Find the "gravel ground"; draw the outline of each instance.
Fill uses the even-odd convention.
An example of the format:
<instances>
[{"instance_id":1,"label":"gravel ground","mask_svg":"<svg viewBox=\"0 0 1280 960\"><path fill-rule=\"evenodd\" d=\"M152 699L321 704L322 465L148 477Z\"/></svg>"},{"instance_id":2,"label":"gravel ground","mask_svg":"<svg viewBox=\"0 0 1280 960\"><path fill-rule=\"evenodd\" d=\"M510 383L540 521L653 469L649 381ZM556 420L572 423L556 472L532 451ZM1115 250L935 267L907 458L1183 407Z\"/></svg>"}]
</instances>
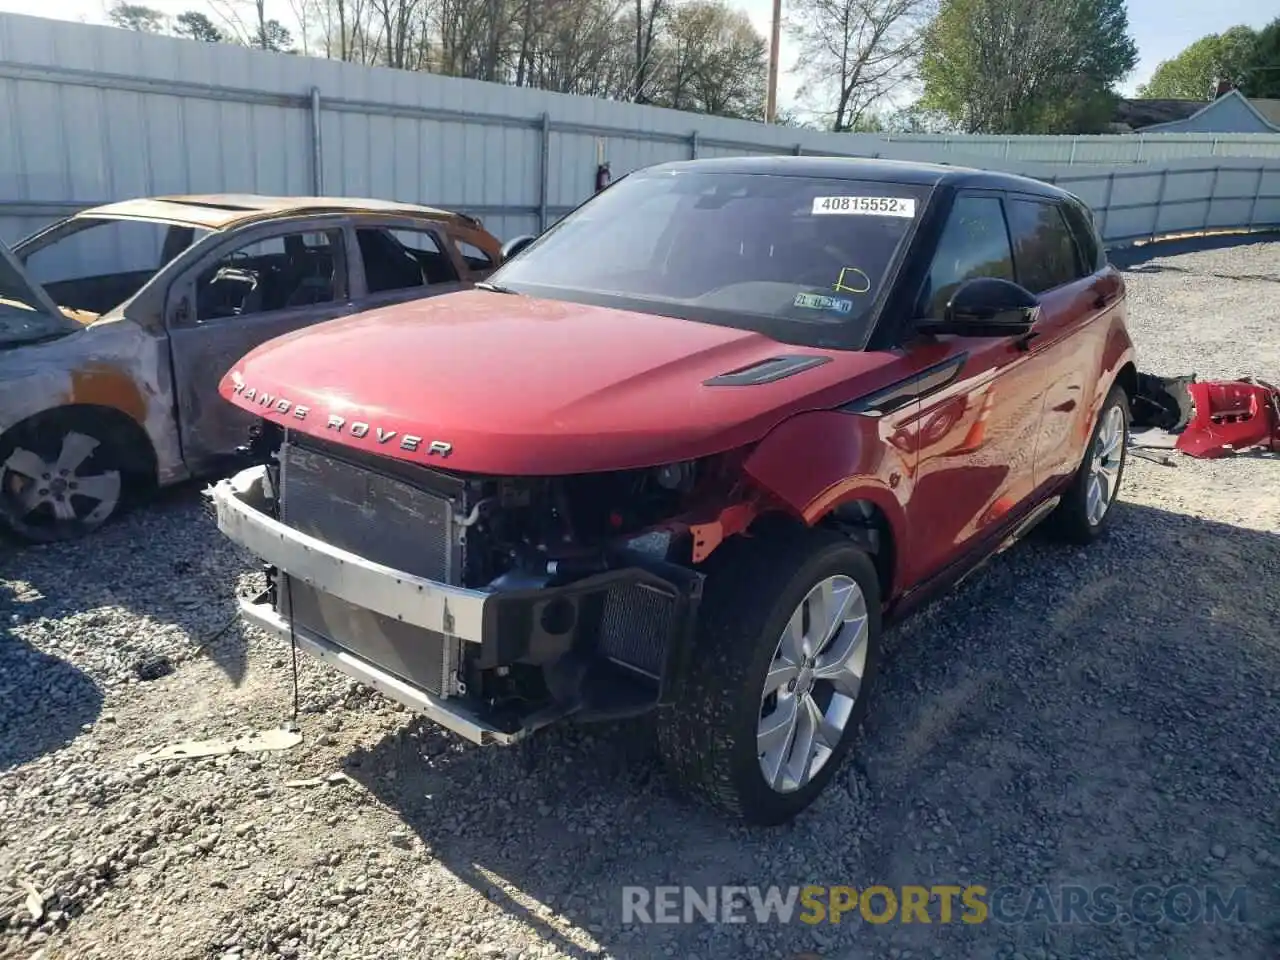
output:
<instances>
[{"instance_id":1,"label":"gravel ground","mask_svg":"<svg viewBox=\"0 0 1280 960\"><path fill-rule=\"evenodd\" d=\"M231 616L234 592L252 589L253 567L221 538L193 490L179 491L80 545L7 550L0 564L0 958L395 957L836 958L1275 958L1280 947L1280 631L1275 614L1280 556L1280 458L1244 456L1213 463L1180 459L1176 468L1131 460L1111 536L1085 551L1028 540L892 634L858 753L824 797L789 828L743 831L670 797L642 725L550 731L528 751L471 749L304 657L300 665L303 743L280 752L134 765L136 753L174 741L266 730L291 719L289 650L237 626L198 650ZM1032 904L1035 885L1114 885L1121 905L1140 886L1247 889L1245 922L1053 923L1043 901L1020 922L910 923L635 925L621 925L622 885L805 884L1018 886L1001 918ZM1129 252L1132 324L1146 371L1280 379L1280 241Z\"/></svg>"}]
</instances>

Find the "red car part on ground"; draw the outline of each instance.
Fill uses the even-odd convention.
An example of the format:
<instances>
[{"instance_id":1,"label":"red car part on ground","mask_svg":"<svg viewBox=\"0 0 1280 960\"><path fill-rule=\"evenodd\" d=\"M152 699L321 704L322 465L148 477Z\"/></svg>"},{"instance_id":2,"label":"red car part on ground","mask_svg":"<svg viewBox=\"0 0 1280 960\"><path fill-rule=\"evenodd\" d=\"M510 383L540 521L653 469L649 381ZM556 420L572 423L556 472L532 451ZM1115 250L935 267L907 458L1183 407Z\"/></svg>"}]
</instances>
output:
<instances>
[{"instance_id":1,"label":"red car part on ground","mask_svg":"<svg viewBox=\"0 0 1280 960\"><path fill-rule=\"evenodd\" d=\"M1219 458L1250 447L1261 446L1280 453L1280 389L1265 382L1247 378L1234 381L1212 381L1188 384L1188 388L1194 404L1194 412L1190 421L1177 439L1176 448L1187 455L1199 458Z\"/></svg>"}]
</instances>

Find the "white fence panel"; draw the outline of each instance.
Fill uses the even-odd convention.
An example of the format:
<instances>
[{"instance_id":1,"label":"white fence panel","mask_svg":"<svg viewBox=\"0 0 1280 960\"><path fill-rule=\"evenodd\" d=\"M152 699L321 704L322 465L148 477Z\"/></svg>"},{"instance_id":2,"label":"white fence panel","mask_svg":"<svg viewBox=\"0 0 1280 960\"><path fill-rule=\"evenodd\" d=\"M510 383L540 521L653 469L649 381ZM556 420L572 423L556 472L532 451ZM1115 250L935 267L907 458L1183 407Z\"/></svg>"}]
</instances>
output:
<instances>
[{"instance_id":1,"label":"white fence panel","mask_svg":"<svg viewBox=\"0 0 1280 960\"><path fill-rule=\"evenodd\" d=\"M176 193L240 192L366 196L427 203L477 214L501 238L544 228L593 192L598 161L609 161L614 179L637 168L669 160L754 154L814 154L927 160L1009 171L1056 182L1094 207L1104 236L1113 245L1166 233L1218 228L1280 226L1280 136L945 137L823 133L491 84L0 13L0 238L12 241L59 216L112 199Z\"/></svg>"}]
</instances>

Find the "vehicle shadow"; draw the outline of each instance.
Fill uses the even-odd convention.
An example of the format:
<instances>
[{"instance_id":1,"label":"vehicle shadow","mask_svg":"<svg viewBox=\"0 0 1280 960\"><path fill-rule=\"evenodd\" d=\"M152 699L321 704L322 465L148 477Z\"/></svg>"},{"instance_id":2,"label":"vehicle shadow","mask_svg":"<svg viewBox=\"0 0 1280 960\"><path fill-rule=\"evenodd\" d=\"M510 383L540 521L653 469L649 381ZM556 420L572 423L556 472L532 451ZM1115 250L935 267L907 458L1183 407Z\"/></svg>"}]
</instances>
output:
<instances>
[{"instance_id":1,"label":"vehicle shadow","mask_svg":"<svg viewBox=\"0 0 1280 960\"><path fill-rule=\"evenodd\" d=\"M1267 772L1280 754L1280 630L1271 596L1280 562L1280 537L1143 506L1120 504L1108 537L1083 551L1032 537L886 637L882 667L855 756L814 806L790 825L770 830L745 829L671 795L643 725L544 731L521 751L472 748L418 720L348 759L348 772L402 819L442 865L568 957L597 955L589 940L616 960L671 956L786 960L815 951L823 957L1060 955L1267 956L1259 926L1194 924L1172 929L1120 924L938 924L917 924L721 923L623 924L623 887L842 884L985 884L1114 884L1123 891L1145 883L1212 882L1247 886L1255 918L1275 914L1277 892L1260 851L1273 846L1280 788ZM1229 852L1219 861L1209 857L1210 840Z\"/></svg>"},{"instance_id":2,"label":"vehicle shadow","mask_svg":"<svg viewBox=\"0 0 1280 960\"><path fill-rule=\"evenodd\" d=\"M89 676L64 660L42 652L20 637L11 626L23 602L17 591L0 576L0 773L40 758L65 746L79 733L82 726L93 722L101 715L104 693Z\"/></svg>"},{"instance_id":3,"label":"vehicle shadow","mask_svg":"<svg viewBox=\"0 0 1280 960\"><path fill-rule=\"evenodd\" d=\"M217 530L212 508L200 496L208 481L189 481L166 489L81 540L39 545L0 544L0 581L23 582L30 588L19 615L28 620L90 614L105 608L122 607L157 624L179 627L190 645L176 644L172 631L138 631L127 638L127 646L140 663L159 657L178 660L198 652L211 658L236 685L243 681L248 667L248 649L237 621L235 595L242 580L258 566Z\"/></svg>"},{"instance_id":4,"label":"vehicle shadow","mask_svg":"<svg viewBox=\"0 0 1280 960\"><path fill-rule=\"evenodd\" d=\"M1216 250L1241 248L1275 242L1280 235L1280 230L1247 234L1227 234L1164 240L1129 246L1108 251L1108 258L1118 269L1142 273L1163 272L1190 272L1185 268L1167 264L1142 267L1155 259L1163 259L1184 254Z\"/></svg>"}]
</instances>

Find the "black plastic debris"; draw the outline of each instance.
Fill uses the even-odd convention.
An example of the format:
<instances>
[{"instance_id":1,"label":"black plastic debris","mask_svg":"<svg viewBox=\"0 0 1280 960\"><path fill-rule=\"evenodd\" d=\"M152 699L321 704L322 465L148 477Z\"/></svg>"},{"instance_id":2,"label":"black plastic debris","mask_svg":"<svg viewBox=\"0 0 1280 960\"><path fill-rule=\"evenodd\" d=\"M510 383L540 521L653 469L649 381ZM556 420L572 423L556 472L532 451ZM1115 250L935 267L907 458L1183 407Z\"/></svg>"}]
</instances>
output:
<instances>
[{"instance_id":1,"label":"black plastic debris","mask_svg":"<svg viewBox=\"0 0 1280 960\"><path fill-rule=\"evenodd\" d=\"M1177 377L1164 377L1138 372L1136 394L1132 401L1131 427L1154 427L1176 434L1184 429L1193 414L1193 406L1189 386L1197 381L1195 374Z\"/></svg>"},{"instance_id":2,"label":"black plastic debris","mask_svg":"<svg viewBox=\"0 0 1280 960\"><path fill-rule=\"evenodd\" d=\"M153 656L144 658L135 663L133 669L135 675L140 681L147 682L162 678L174 672L174 668L171 662L165 656Z\"/></svg>"}]
</instances>

